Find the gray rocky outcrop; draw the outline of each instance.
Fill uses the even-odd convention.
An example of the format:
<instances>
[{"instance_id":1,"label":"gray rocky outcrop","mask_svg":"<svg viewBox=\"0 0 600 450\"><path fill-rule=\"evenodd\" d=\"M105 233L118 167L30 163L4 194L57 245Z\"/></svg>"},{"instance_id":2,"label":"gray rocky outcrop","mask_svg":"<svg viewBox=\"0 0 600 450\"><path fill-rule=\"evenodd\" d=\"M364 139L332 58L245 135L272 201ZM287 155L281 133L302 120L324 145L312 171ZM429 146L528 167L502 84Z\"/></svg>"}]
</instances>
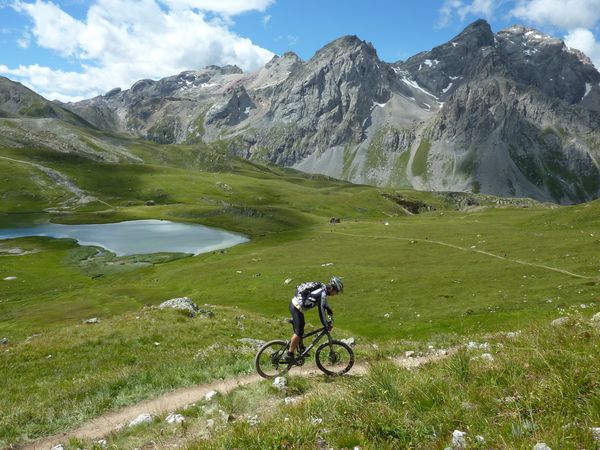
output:
<instances>
[{"instance_id":1,"label":"gray rocky outcrop","mask_svg":"<svg viewBox=\"0 0 600 450\"><path fill-rule=\"evenodd\" d=\"M159 306L160 309L170 308L183 311L187 311L192 318L201 310L189 297L183 297L181 298L177 298L171 299L161 303Z\"/></svg>"}]
</instances>

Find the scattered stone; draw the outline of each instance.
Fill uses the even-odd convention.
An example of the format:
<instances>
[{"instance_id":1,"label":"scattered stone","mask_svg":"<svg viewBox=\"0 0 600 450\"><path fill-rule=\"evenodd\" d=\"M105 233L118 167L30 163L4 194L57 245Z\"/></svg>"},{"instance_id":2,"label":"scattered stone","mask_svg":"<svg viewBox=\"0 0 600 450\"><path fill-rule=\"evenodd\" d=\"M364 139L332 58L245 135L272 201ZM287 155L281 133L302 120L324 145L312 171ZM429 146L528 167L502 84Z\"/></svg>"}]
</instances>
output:
<instances>
[{"instance_id":1,"label":"scattered stone","mask_svg":"<svg viewBox=\"0 0 600 450\"><path fill-rule=\"evenodd\" d=\"M160 346L160 343L158 342L154 342L153 345L156 346Z\"/></svg>"},{"instance_id":2,"label":"scattered stone","mask_svg":"<svg viewBox=\"0 0 600 450\"><path fill-rule=\"evenodd\" d=\"M98 319L95 317L93 318L88 319L84 322L87 324L96 324L98 323Z\"/></svg>"},{"instance_id":3,"label":"scattered stone","mask_svg":"<svg viewBox=\"0 0 600 450\"><path fill-rule=\"evenodd\" d=\"M515 332L507 332L506 335L507 338L511 338L512 339L516 338L521 335L521 331L517 331Z\"/></svg>"},{"instance_id":4,"label":"scattered stone","mask_svg":"<svg viewBox=\"0 0 600 450\"><path fill-rule=\"evenodd\" d=\"M287 389L287 379L284 377L276 377L272 385L274 387L280 391L283 391Z\"/></svg>"},{"instance_id":5,"label":"scattered stone","mask_svg":"<svg viewBox=\"0 0 600 450\"><path fill-rule=\"evenodd\" d=\"M64 446L63 444L59 444L51 448L51 450L65 450Z\"/></svg>"},{"instance_id":6,"label":"scattered stone","mask_svg":"<svg viewBox=\"0 0 600 450\"><path fill-rule=\"evenodd\" d=\"M17 279L17 277L13 276L9 276L2 279L5 281L12 281Z\"/></svg>"},{"instance_id":7,"label":"scattered stone","mask_svg":"<svg viewBox=\"0 0 600 450\"><path fill-rule=\"evenodd\" d=\"M5 337L1 339L0 342L2 344L7 345L9 342L7 338Z\"/></svg>"},{"instance_id":8,"label":"scattered stone","mask_svg":"<svg viewBox=\"0 0 600 450\"><path fill-rule=\"evenodd\" d=\"M284 284L288 285L292 280L293 282L292 278L287 278L284 280Z\"/></svg>"},{"instance_id":9,"label":"scattered stone","mask_svg":"<svg viewBox=\"0 0 600 450\"><path fill-rule=\"evenodd\" d=\"M311 423L314 425L318 425L322 423L323 421L323 419L318 417L314 417L312 418L311 419Z\"/></svg>"},{"instance_id":10,"label":"scattered stone","mask_svg":"<svg viewBox=\"0 0 600 450\"><path fill-rule=\"evenodd\" d=\"M45 358L50 359L53 357L52 354L48 354L50 355L46 355L48 356Z\"/></svg>"},{"instance_id":11,"label":"scattered stone","mask_svg":"<svg viewBox=\"0 0 600 450\"><path fill-rule=\"evenodd\" d=\"M595 323L600 323L600 311L592 316L591 321Z\"/></svg>"},{"instance_id":12,"label":"scattered stone","mask_svg":"<svg viewBox=\"0 0 600 450\"><path fill-rule=\"evenodd\" d=\"M153 417L149 414L145 413L147 414L142 414L137 417L129 423L128 427L133 427L142 424L146 423L150 423L153 421Z\"/></svg>"},{"instance_id":13,"label":"scattered stone","mask_svg":"<svg viewBox=\"0 0 600 450\"><path fill-rule=\"evenodd\" d=\"M183 415L179 414L171 413L166 417L165 421L172 424L175 423L180 423L184 421L185 421L185 417Z\"/></svg>"},{"instance_id":14,"label":"scattered stone","mask_svg":"<svg viewBox=\"0 0 600 450\"><path fill-rule=\"evenodd\" d=\"M241 338L237 340L237 341L242 343L251 345L257 349L261 348L266 342L262 340L250 338Z\"/></svg>"},{"instance_id":15,"label":"scattered stone","mask_svg":"<svg viewBox=\"0 0 600 450\"><path fill-rule=\"evenodd\" d=\"M190 317L194 317L201 309L188 297L183 297L181 298L174 298L166 301L160 304L159 307L160 309L171 308L184 311L188 311Z\"/></svg>"},{"instance_id":16,"label":"scattered stone","mask_svg":"<svg viewBox=\"0 0 600 450\"><path fill-rule=\"evenodd\" d=\"M386 221L384 224L385 226L389 226L389 222Z\"/></svg>"},{"instance_id":17,"label":"scattered stone","mask_svg":"<svg viewBox=\"0 0 600 450\"><path fill-rule=\"evenodd\" d=\"M551 325L554 326L561 326L566 325L569 321L569 317L564 316L556 319L551 322Z\"/></svg>"},{"instance_id":18,"label":"scattered stone","mask_svg":"<svg viewBox=\"0 0 600 450\"><path fill-rule=\"evenodd\" d=\"M207 401L209 401L213 399L218 393L217 391L213 390L212 390L205 394L204 399Z\"/></svg>"},{"instance_id":19,"label":"scattered stone","mask_svg":"<svg viewBox=\"0 0 600 450\"><path fill-rule=\"evenodd\" d=\"M355 338L351 337L349 338L343 339L340 341L346 344L351 347L355 345Z\"/></svg>"},{"instance_id":20,"label":"scattered stone","mask_svg":"<svg viewBox=\"0 0 600 450\"><path fill-rule=\"evenodd\" d=\"M235 420L235 416L232 414L226 413L225 411L221 410L219 410L219 414L220 414L223 421L227 423L233 422Z\"/></svg>"},{"instance_id":21,"label":"scattered stone","mask_svg":"<svg viewBox=\"0 0 600 450\"><path fill-rule=\"evenodd\" d=\"M489 353L484 353L478 358L480 359L491 362L494 361L494 357Z\"/></svg>"},{"instance_id":22,"label":"scattered stone","mask_svg":"<svg viewBox=\"0 0 600 450\"><path fill-rule=\"evenodd\" d=\"M466 437L467 433L459 430L454 430L452 434L452 447L461 449L466 447Z\"/></svg>"},{"instance_id":23,"label":"scattered stone","mask_svg":"<svg viewBox=\"0 0 600 450\"><path fill-rule=\"evenodd\" d=\"M229 185L223 182L219 181L216 184L217 186L225 191L229 192L233 189Z\"/></svg>"},{"instance_id":24,"label":"scattered stone","mask_svg":"<svg viewBox=\"0 0 600 450\"><path fill-rule=\"evenodd\" d=\"M590 430L592 433L592 434L594 441L600 441L600 427L591 427Z\"/></svg>"},{"instance_id":25,"label":"scattered stone","mask_svg":"<svg viewBox=\"0 0 600 450\"><path fill-rule=\"evenodd\" d=\"M329 222L331 224L337 224L341 222L341 219L337 217L332 217Z\"/></svg>"},{"instance_id":26,"label":"scattered stone","mask_svg":"<svg viewBox=\"0 0 600 450\"><path fill-rule=\"evenodd\" d=\"M321 264L322 268L323 267L333 266L335 264L330 262L328 263Z\"/></svg>"},{"instance_id":27,"label":"scattered stone","mask_svg":"<svg viewBox=\"0 0 600 450\"><path fill-rule=\"evenodd\" d=\"M490 344L487 342L485 342L480 344L476 342L470 341L467 345L467 350L481 349L485 350L489 350L490 348Z\"/></svg>"},{"instance_id":28,"label":"scattered stone","mask_svg":"<svg viewBox=\"0 0 600 450\"><path fill-rule=\"evenodd\" d=\"M476 441L482 444L485 444L486 442L485 438L484 437L480 435L476 435L475 437Z\"/></svg>"},{"instance_id":29,"label":"scattered stone","mask_svg":"<svg viewBox=\"0 0 600 450\"><path fill-rule=\"evenodd\" d=\"M253 415L255 416L248 416L246 420L249 425L251 426L255 426L259 424L259 419L257 415Z\"/></svg>"},{"instance_id":30,"label":"scattered stone","mask_svg":"<svg viewBox=\"0 0 600 450\"><path fill-rule=\"evenodd\" d=\"M389 318L391 315L391 313L385 313L384 316L384 318Z\"/></svg>"},{"instance_id":31,"label":"scattered stone","mask_svg":"<svg viewBox=\"0 0 600 450\"><path fill-rule=\"evenodd\" d=\"M213 428L215 423L213 419L208 419L206 424L207 428Z\"/></svg>"},{"instance_id":32,"label":"scattered stone","mask_svg":"<svg viewBox=\"0 0 600 450\"><path fill-rule=\"evenodd\" d=\"M155 201L151 200L149 200L145 202L145 206L155 206Z\"/></svg>"},{"instance_id":33,"label":"scattered stone","mask_svg":"<svg viewBox=\"0 0 600 450\"><path fill-rule=\"evenodd\" d=\"M542 442L543 443L536 443L536 444L533 448L533 450L552 450L551 448L546 445L546 444Z\"/></svg>"},{"instance_id":34,"label":"scattered stone","mask_svg":"<svg viewBox=\"0 0 600 450\"><path fill-rule=\"evenodd\" d=\"M284 398L284 404L287 405L297 403L299 400L299 398L295 397L288 397Z\"/></svg>"},{"instance_id":35,"label":"scattered stone","mask_svg":"<svg viewBox=\"0 0 600 450\"><path fill-rule=\"evenodd\" d=\"M100 445L102 447L106 447L108 444L107 440L103 439L99 439L101 440L96 441L96 444Z\"/></svg>"},{"instance_id":36,"label":"scattered stone","mask_svg":"<svg viewBox=\"0 0 600 450\"><path fill-rule=\"evenodd\" d=\"M410 358L415 357L415 351L410 350L405 352L405 356L406 358Z\"/></svg>"}]
</instances>

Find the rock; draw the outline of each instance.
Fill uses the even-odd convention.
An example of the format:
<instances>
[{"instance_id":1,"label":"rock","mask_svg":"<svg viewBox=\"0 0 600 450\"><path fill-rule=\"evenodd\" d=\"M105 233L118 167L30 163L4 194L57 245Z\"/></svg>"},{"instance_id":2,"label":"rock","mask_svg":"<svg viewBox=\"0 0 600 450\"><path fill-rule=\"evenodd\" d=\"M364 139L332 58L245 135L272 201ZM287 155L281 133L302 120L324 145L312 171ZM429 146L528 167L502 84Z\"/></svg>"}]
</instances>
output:
<instances>
[{"instance_id":1,"label":"rock","mask_svg":"<svg viewBox=\"0 0 600 450\"><path fill-rule=\"evenodd\" d=\"M600 441L600 427L591 427L590 430L592 433L592 434L594 441Z\"/></svg>"},{"instance_id":2,"label":"rock","mask_svg":"<svg viewBox=\"0 0 600 450\"><path fill-rule=\"evenodd\" d=\"M9 276L2 279L5 281L12 281L17 279L17 277L13 276Z\"/></svg>"},{"instance_id":3,"label":"rock","mask_svg":"<svg viewBox=\"0 0 600 450\"><path fill-rule=\"evenodd\" d=\"M96 324L98 323L98 319L95 317L93 318L88 319L84 322L87 324Z\"/></svg>"},{"instance_id":4,"label":"rock","mask_svg":"<svg viewBox=\"0 0 600 450\"><path fill-rule=\"evenodd\" d=\"M461 449L466 447L466 437L467 433L459 430L454 430L452 434L452 447Z\"/></svg>"},{"instance_id":5,"label":"rock","mask_svg":"<svg viewBox=\"0 0 600 450\"><path fill-rule=\"evenodd\" d=\"M144 203L146 207L147 206L155 206L155 201L151 200L149 200Z\"/></svg>"},{"instance_id":6,"label":"rock","mask_svg":"<svg viewBox=\"0 0 600 450\"><path fill-rule=\"evenodd\" d=\"M311 423L314 425L318 425L322 423L323 421L323 419L319 417L314 417L312 418L311 419Z\"/></svg>"},{"instance_id":7,"label":"rock","mask_svg":"<svg viewBox=\"0 0 600 450\"><path fill-rule=\"evenodd\" d=\"M103 439L99 439L101 440L96 441L96 445L97 444L102 447L106 447L108 444L107 440Z\"/></svg>"},{"instance_id":8,"label":"rock","mask_svg":"<svg viewBox=\"0 0 600 450\"><path fill-rule=\"evenodd\" d=\"M276 377L272 385L274 387L280 391L283 391L287 389L287 379L284 377Z\"/></svg>"},{"instance_id":9,"label":"rock","mask_svg":"<svg viewBox=\"0 0 600 450\"><path fill-rule=\"evenodd\" d=\"M480 344L476 342L470 341L467 345L467 350L481 349L485 350L489 350L490 348L490 344L486 342Z\"/></svg>"},{"instance_id":10,"label":"rock","mask_svg":"<svg viewBox=\"0 0 600 450\"><path fill-rule=\"evenodd\" d=\"M174 298L166 301L160 304L159 307L161 309L172 308L177 310L188 311L190 317L195 317L196 314L200 312L200 308L188 297L183 297L181 298Z\"/></svg>"},{"instance_id":11,"label":"rock","mask_svg":"<svg viewBox=\"0 0 600 450\"><path fill-rule=\"evenodd\" d=\"M384 318L389 318L391 315L391 313L385 313L384 316Z\"/></svg>"},{"instance_id":12,"label":"rock","mask_svg":"<svg viewBox=\"0 0 600 450\"><path fill-rule=\"evenodd\" d=\"M213 399L218 393L217 391L213 390L212 390L205 394L204 399L207 401L209 401Z\"/></svg>"},{"instance_id":13,"label":"rock","mask_svg":"<svg viewBox=\"0 0 600 450\"><path fill-rule=\"evenodd\" d=\"M145 413L146 414L141 414L139 415L127 425L130 427L133 427L142 424L146 423L150 423L154 420L153 419L152 415Z\"/></svg>"},{"instance_id":14,"label":"rock","mask_svg":"<svg viewBox=\"0 0 600 450\"><path fill-rule=\"evenodd\" d=\"M351 337L349 338L343 339L340 341L346 344L351 347L355 345L355 338Z\"/></svg>"},{"instance_id":15,"label":"rock","mask_svg":"<svg viewBox=\"0 0 600 450\"><path fill-rule=\"evenodd\" d=\"M255 426L258 425L259 421L259 419L257 415L252 415L254 416L248 416L246 419L247 423L251 426Z\"/></svg>"},{"instance_id":16,"label":"rock","mask_svg":"<svg viewBox=\"0 0 600 450\"><path fill-rule=\"evenodd\" d=\"M415 351L409 350L411 351L406 351L405 353L405 357L408 358L415 357Z\"/></svg>"},{"instance_id":17,"label":"rock","mask_svg":"<svg viewBox=\"0 0 600 450\"><path fill-rule=\"evenodd\" d=\"M533 450L552 450L551 448L546 445L546 444L542 442L543 443L536 443L534 447L533 446Z\"/></svg>"},{"instance_id":18,"label":"rock","mask_svg":"<svg viewBox=\"0 0 600 450\"><path fill-rule=\"evenodd\" d=\"M64 446L63 444L59 444L51 448L51 450L65 450Z\"/></svg>"},{"instance_id":19,"label":"rock","mask_svg":"<svg viewBox=\"0 0 600 450\"><path fill-rule=\"evenodd\" d=\"M324 263L320 265L323 267L333 266L335 264L331 262L328 263Z\"/></svg>"},{"instance_id":20,"label":"rock","mask_svg":"<svg viewBox=\"0 0 600 450\"><path fill-rule=\"evenodd\" d=\"M591 321L594 323L600 323L600 311L592 316Z\"/></svg>"},{"instance_id":21,"label":"rock","mask_svg":"<svg viewBox=\"0 0 600 450\"><path fill-rule=\"evenodd\" d=\"M299 400L299 398L295 397L285 397L284 400L284 404L287 405L297 403Z\"/></svg>"},{"instance_id":22,"label":"rock","mask_svg":"<svg viewBox=\"0 0 600 450\"><path fill-rule=\"evenodd\" d=\"M2 344L7 345L9 342L7 338L5 337L0 340L0 344Z\"/></svg>"},{"instance_id":23,"label":"rock","mask_svg":"<svg viewBox=\"0 0 600 450\"><path fill-rule=\"evenodd\" d=\"M213 428L215 423L213 419L208 419L206 423L207 428Z\"/></svg>"},{"instance_id":24,"label":"rock","mask_svg":"<svg viewBox=\"0 0 600 450\"><path fill-rule=\"evenodd\" d=\"M130 422L128 426L130 427L134 427L143 423L152 423L153 417L149 414L141 414L138 416Z\"/></svg>"},{"instance_id":25,"label":"rock","mask_svg":"<svg viewBox=\"0 0 600 450\"><path fill-rule=\"evenodd\" d=\"M483 353L479 358L485 361L489 361L490 362L494 361L494 357L489 353Z\"/></svg>"},{"instance_id":26,"label":"rock","mask_svg":"<svg viewBox=\"0 0 600 450\"><path fill-rule=\"evenodd\" d=\"M293 279L291 278L287 278L284 280L284 284L288 285L292 280L293 282Z\"/></svg>"},{"instance_id":27,"label":"rock","mask_svg":"<svg viewBox=\"0 0 600 450\"><path fill-rule=\"evenodd\" d=\"M266 342L262 340L250 338L241 338L237 340L237 341L242 343L251 345L257 349L261 348Z\"/></svg>"},{"instance_id":28,"label":"rock","mask_svg":"<svg viewBox=\"0 0 600 450\"><path fill-rule=\"evenodd\" d=\"M552 321L551 324L553 326L562 326L566 325L569 321L569 317L561 317Z\"/></svg>"},{"instance_id":29,"label":"rock","mask_svg":"<svg viewBox=\"0 0 600 450\"><path fill-rule=\"evenodd\" d=\"M172 413L168 415L165 420L168 423L180 423L184 421L185 421L185 417L183 415L179 414Z\"/></svg>"},{"instance_id":30,"label":"rock","mask_svg":"<svg viewBox=\"0 0 600 450\"><path fill-rule=\"evenodd\" d=\"M485 438L484 437L480 435L476 435L475 437L476 441L482 444L485 444L486 442Z\"/></svg>"}]
</instances>

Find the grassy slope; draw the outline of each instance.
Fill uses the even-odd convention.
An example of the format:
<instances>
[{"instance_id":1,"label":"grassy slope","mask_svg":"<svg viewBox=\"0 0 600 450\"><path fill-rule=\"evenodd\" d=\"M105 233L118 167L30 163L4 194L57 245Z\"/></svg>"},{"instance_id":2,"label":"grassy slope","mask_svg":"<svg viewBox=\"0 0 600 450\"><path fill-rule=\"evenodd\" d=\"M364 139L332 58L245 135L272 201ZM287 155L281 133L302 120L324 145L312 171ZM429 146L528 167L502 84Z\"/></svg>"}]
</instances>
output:
<instances>
[{"instance_id":1,"label":"grassy slope","mask_svg":"<svg viewBox=\"0 0 600 450\"><path fill-rule=\"evenodd\" d=\"M96 203L69 214L40 215L35 219L79 223L145 218L183 220L227 228L251 234L252 242L221 252L140 268L126 263L118 274L99 263L91 269L80 262L89 255L70 241L32 238L1 242L0 245L38 251L24 256L0 256L0 277L17 276L17 280L0 282L0 334L15 344L2 357L30 362L15 369L9 363L0 365L4 379L17 369L29 387L47 371L46 348L33 349L36 356L28 359L29 347L22 340L36 331L48 336L67 325L53 344L65 357L63 369L35 395L44 399L54 383L61 383L69 409L23 401L23 391L12 396L3 394L19 418L30 417L32 425L24 436L6 422L0 441L13 442L58 431L107 409L164 391L190 354L182 351L174 360L153 360L142 376L136 371L122 384L118 374L130 371L126 348L132 341L118 338L108 350L112 360L96 360L102 374L94 387L110 395L91 398L66 382L69 368L82 376L90 368L78 362L79 351L93 355L94 339L78 334L76 324L89 317L114 318L117 328L124 326L131 312L176 296L190 295L196 302L238 306L270 320L287 315L287 302L296 283L308 279L326 279L332 272L344 277L348 293L332 300L337 326L365 339L381 342L403 339L423 339L449 344L474 333L511 329L557 316L557 309L595 302L599 265L596 232L600 216L600 205L595 203L554 210L509 208L465 213L445 209L407 218L394 203L382 198L376 189L303 176L287 170L234 162L198 147L162 147L139 143L131 148L154 164L106 164L38 149L2 149L2 155L41 163L67 174L77 185L114 207ZM57 205L57 197L41 185L27 185L27 173L15 172L2 192L10 198L25 190L41 198L31 209ZM1 205L0 223L6 226L30 220L14 202ZM577 278L544 268L527 266L475 252L482 249L500 256L569 270L588 278ZM274 330L265 322L258 322L245 334L254 337L284 336L287 330ZM174 335L166 324L157 330L139 329L132 336L150 342L154 335L172 339ZM442 207L444 202L429 193L409 194ZM177 385L196 382L191 368ZM227 342L231 337L221 329L215 338ZM151 375L158 369L168 382L159 382ZM342 217L341 225L329 226L331 216ZM195 330L180 331L194 341ZM57 415L49 422L41 410ZM452 248L434 242L453 244L463 249ZM152 198L158 206L142 205ZM283 283L286 278L294 279L288 287ZM150 363L141 359L134 366Z\"/></svg>"}]
</instances>

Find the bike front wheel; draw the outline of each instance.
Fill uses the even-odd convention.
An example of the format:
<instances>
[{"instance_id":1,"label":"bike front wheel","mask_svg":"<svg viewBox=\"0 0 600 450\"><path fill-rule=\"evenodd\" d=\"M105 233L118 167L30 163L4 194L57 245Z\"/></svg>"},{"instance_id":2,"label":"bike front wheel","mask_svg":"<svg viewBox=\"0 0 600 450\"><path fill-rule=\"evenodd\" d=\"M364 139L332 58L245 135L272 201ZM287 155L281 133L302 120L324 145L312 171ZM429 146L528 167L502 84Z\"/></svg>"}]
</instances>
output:
<instances>
[{"instance_id":1,"label":"bike front wheel","mask_svg":"<svg viewBox=\"0 0 600 450\"><path fill-rule=\"evenodd\" d=\"M328 375L337 376L347 373L352 367L354 363L354 354L350 346L340 341L332 340L319 346L315 355L316 363L319 369Z\"/></svg>"},{"instance_id":2,"label":"bike front wheel","mask_svg":"<svg viewBox=\"0 0 600 450\"><path fill-rule=\"evenodd\" d=\"M275 378L288 370L289 366L284 360L288 347L288 342L281 340L273 340L263 345L259 350L255 358L255 367L260 376L264 378Z\"/></svg>"}]
</instances>

